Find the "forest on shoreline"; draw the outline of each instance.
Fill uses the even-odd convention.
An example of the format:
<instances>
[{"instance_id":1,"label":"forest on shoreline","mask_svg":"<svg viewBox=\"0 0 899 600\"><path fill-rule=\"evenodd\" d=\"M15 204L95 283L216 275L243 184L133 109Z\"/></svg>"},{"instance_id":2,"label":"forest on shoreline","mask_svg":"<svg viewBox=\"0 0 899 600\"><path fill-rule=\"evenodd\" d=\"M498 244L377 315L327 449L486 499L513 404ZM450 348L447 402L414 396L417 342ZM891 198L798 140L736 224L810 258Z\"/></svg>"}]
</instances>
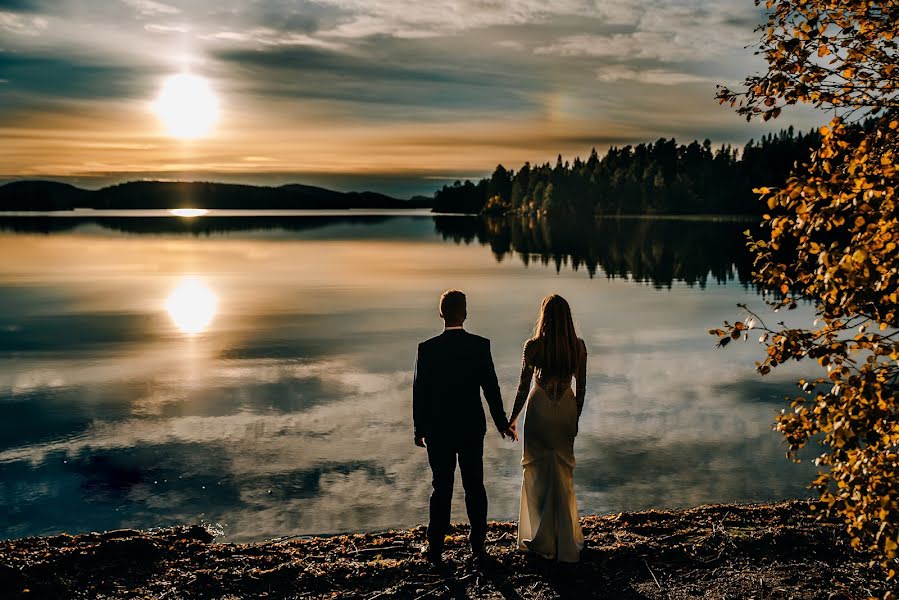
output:
<instances>
[{"instance_id":1,"label":"forest on shoreline","mask_svg":"<svg viewBox=\"0 0 899 600\"><path fill-rule=\"evenodd\" d=\"M568 215L675 214L760 214L760 207L752 188L762 186L776 187L783 184L797 161L807 160L811 150L820 145L820 134L816 129L804 134L790 127L777 133L769 133L757 141L752 139L740 149L727 145L714 149L708 139L679 145L674 139L662 138L655 142L611 148L601 157L594 148L587 160L563 161L560 154L555 164L530 165L526 162L517 172L498 165L491 176L475 183L469 180L445 186L435 193L434 212L503 214L510 212L545 216Z\"/></svg>"}]
</instances>

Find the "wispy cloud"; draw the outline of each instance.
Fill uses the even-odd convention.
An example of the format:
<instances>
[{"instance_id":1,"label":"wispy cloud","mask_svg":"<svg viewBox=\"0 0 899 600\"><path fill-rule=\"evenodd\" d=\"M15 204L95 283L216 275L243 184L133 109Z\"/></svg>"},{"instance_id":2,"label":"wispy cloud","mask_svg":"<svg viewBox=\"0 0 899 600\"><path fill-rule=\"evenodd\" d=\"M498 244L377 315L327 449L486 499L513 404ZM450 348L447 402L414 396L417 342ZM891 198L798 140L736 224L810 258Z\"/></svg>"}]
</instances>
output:
<instances>
[{"instance_id":1,"label":"wispy cloud","mask_svg":"<svg viewBox=\"0 0 899 600\"><path fill-rule=\"evenodd\" d=\"M136 10L139 15L143 17L162 15L171 15L181 13L180 9L170 5L154 0L121 0L128 6Z\"/></svg>"},{"instance_id":2,"label":"wispy cloud","mask_svg":"<svg viewBox=\"0 0 899 600\"><path fill-rule=\"evenodd\" d=\"M9 33L19 35L37 35L42 31L46 29L48 25L47 19L39 16L30 16L4 11L0 11L0 29Z\"/></svg>"},{"instance_id":3,"label":"wispy cloud","mask_svg":"<svg viewBox=\"0 0 899 600\"><path fill-rule=\"evenodd\" d=\"M439 36L470 30L500 25L506 26L547 22L552 17L578 15L596 15L593 3L582 0L560 0L550 3L537 0L506 1L502 0L486 2L479 0L442 0L424 3L413 0L321 0L323 4L332 5L347 15L340 24L321 34L343 37L365 37L379 34L407 38Z\"/></svg>"},{"instance_id":4,"label":"wispy cloud","mask_svg":"<svg viewBox=\"0 0 899 600\"><path fill-rule=\"evenodd\" d=\"M240 44L252 44L260 46L309 46L337 50L346 48L346 45L338 41L330 40L299 32L287 32L267 27L254 27L249 29L239 30L223 30L201 35L199 39L224 42L232 42Z\"/></svg>"},{"instance_id":5,"label":"wispy cloud","mask_svg":"<svg viewBox=\"0 0 899 600\"><path fill-rule=\"evenodd\" d=\"M502 40L494 43L497 47L506 48L513 50L519 51L524 49L524 44L517 40Z\"/></svg>"},{"instance_id":6,"label":"wispy cloud","mask_svg":"<svg viewBox=\"0 0 899 600\"><path fill-rule=\"evenodd\" d=\"M167 24L149 23L144 25L144 29L149 32L158 33L186 33L190 31L190 26L183 24Z\"/></svg>"},{"instance_id":7,"label":"wispy cloud","mask_svg":"<svg viewBox=\"0 0 899 600\"><path fill-rule=\"evenodd\" d=\"M708 81L708 77L670 70L654 68L646 69L640 69L618 66L610 66L597 69L597 79L606 82L612 82L628 80L642 83L669 86Z\"/></svg>"},{"instance_id":8,"label":"wispy cloud","mask_svg":"<svg viewBox=\"0 0 899 600\"><path fill-rule=\"evenodd\" d=\"M583 56L629 60L638 59L655 59L666 62L679 61L697 57L697 48L702 45L700 41L681 37L674 33L646 31L637 31L627 34L592 35L586 34L567 36L552 44L535 49L536 54L552 54L565 57Z\"/></svg>"}]
</instances>

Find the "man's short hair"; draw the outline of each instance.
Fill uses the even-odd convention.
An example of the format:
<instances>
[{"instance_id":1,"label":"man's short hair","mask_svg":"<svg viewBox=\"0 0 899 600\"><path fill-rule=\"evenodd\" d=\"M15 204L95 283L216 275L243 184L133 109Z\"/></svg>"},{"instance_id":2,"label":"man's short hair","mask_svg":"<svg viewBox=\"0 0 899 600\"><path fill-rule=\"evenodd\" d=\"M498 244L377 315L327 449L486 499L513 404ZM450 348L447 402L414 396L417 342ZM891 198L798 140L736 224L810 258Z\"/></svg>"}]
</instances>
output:
<instances>
[{"instance_id":1,"label":"man's short hair","mask_svg":"<svg viewBox=\"0 0 899 600\"><path fill-rule=\"evenodd\" d=\"M460 322L465 319L467 310L465 294L459 290L452 289L444 292L441 296L439 305L440 315L446 320L452 322Z\"/></svg>"}]
</instances>

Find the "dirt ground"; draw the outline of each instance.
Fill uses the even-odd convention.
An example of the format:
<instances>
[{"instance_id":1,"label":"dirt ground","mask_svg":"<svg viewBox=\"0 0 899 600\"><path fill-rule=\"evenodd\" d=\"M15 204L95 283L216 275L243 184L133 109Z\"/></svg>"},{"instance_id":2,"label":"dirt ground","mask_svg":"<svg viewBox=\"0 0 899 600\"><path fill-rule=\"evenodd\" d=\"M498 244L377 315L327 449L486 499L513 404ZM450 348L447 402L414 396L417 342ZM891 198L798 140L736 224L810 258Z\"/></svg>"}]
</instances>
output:
<instances>
[{"instance_id":1,"label":"dirt ground","mask_svg":"<svg viewBox=\"0 0 899 600\"><path fill-rule=\"evenodd\" d=\"M681 511L651 511L582 518L586 542L580 564L559 564L515 550L515 523L490 523L487 549L491 559L477 566L470 560L465 525L454 526L448 540L445 567L434 568L419 555L425 528L313 538L297 538L253 544L219 544L202 526L182 527L146 531L124 530L78 535L62 535L0 542L0 598L142 598L165 599L306 598L416 599L457 598L524 598L771 599L778 598L837 600L848 598L882 597L887 590L880 570L868 556L853 551L837 525L817 522L802 501L761 505L709 505Z\"/></svg>"}]
</instances>

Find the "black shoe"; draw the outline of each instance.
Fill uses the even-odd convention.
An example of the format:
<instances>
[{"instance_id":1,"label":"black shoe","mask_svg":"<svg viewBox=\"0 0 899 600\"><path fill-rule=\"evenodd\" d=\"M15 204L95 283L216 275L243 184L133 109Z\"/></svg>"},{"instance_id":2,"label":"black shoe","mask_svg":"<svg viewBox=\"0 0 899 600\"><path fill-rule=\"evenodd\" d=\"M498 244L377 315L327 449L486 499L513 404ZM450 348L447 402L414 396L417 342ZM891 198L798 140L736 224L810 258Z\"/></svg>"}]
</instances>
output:
<instances>
[{"instance_id":1,"label":"black shoe","mask_svg":"<svg viewBox=\"0 0 899 600\"><path fill-rule=\"evenodd\" d=\"M472 548L472 562L475 567L481 570L488 570L497 564L494 557L487 553L483 547L478 548Z\"/></svg>"},{"instance_id":2,"label":"black shoe","mask_svg":"<svg viewBox=\"0 0 899 600\"><path fill-rule=\"evenodd\" d=\"M436 566L443 565L442 549L437 548L430 544L425 544L420 548L420 553L427 561Z\"/></svg>"}]
</instances>

